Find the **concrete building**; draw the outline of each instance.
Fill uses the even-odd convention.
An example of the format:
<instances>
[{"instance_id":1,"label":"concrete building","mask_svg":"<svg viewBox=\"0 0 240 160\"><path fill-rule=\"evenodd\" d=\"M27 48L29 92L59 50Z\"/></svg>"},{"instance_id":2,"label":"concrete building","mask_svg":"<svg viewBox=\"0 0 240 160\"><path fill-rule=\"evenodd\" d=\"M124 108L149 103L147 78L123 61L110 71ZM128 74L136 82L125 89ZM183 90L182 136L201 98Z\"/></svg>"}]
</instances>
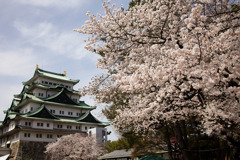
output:
<instances>
[{"instance_id":1,"label":"concrete building","mask_svg":"<svg viewBox=\"0 0 240 160\"><path fill-rule=\"evenodd\" d=\"M55 141L60 136L81 132L82 133L87 133L90 129L97 134L102 134L98 136L98 143L107 141L106 126L109 124L100 121L91 114L91 111L97 107L87 105L84 101L80 101L80 94L72 88L80 81L78 80L73 80L66 77L66 71L62 74L42 70L37 65L35 72L32 78L25 82L23 82L23 88L20 94L15 94L11 106L7 111L4 111L6 115L4 120L0 124L0 146L15 149L20 147L17 145L21 142L35 142L37 143L42 142L47 143Z\"/></svg>"}]
</instances>

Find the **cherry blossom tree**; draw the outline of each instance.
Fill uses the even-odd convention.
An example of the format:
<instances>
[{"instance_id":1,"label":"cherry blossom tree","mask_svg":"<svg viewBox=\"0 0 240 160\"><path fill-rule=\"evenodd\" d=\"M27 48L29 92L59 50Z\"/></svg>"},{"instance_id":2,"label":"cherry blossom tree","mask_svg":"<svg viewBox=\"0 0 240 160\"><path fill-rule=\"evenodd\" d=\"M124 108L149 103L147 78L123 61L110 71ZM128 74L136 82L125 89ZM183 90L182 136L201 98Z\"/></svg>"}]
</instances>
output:
<instances>
[{"instance_id":1,"label":"cherry blossom tree","mask_svg":"<svg viewBox=\"0 0 240 160\"><path fill-rule=\"evenodd\" d=\"M85 135L78 133L75 134L63 136L60 138L58 138L56 142L49 143L46 147L46 151L45 152L50 159L54 160L58 159L71 160L96 160L99 155L101 150L100 149L97 145L96 141L93 137Z\"/></svg>"},{"instance_id":2,"label":"cherry blossom tree","mask_svg":"<svg viewBox=\"0 0 240 160\"><path fill-rule=\"evenodd\" d=\"M114 119L113 123L116 128L122 132L127 131L133 127L136 132L154 132L161 126L170 124L174 126L176 136L182 150L187 149L187 136L183 134L184 129L180 129L191 121L199 122L196 128L202 133L216 136L225 140L232 146L238 147L238 152L240 148L240 51L240 11L238 1L218 0L195 0L191 1L181 0L144 0L139 5L135 5L127 10L117 8L109 2L104 2L105 15L92 15L88 12L89 19L81 29L76 29L77 32L90 35L85 48L90 51L102 55L98 62L97 67L107 71L107 74L95 77L88 88L84 88L86 92L95 95L98 102L109 103L117 108L117 115ZM185 159L189 159L187 155L183 153Z\"/></svg>"}]
</instances>

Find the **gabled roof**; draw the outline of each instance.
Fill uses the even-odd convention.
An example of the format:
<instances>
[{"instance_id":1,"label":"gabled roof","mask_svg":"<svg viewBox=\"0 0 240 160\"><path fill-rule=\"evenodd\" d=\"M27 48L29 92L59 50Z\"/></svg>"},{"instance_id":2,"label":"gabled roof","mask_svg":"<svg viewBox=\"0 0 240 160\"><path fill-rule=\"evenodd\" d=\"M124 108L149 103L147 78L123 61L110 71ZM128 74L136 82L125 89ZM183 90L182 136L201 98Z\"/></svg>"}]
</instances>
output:
<instances>
[{"instance_id":1,"label":"gabled roof","mask_svg":"<svg viewBox=\"0 0 240 160\"><path fill-rule=\"evenodd\" d=\"M79 94L79 91L71 89L69 89L62 85L61 84L53 86L45 85L33 82L30 86L29 84L29 90L31 90L35 87L37 87L45 89L60 89L65 88L66 91L71 92L77 94Z\"/></svg>"},{"instance_id":2,"label":"gabled roof","mask_svg":"<svg viewBox=\"0 0 240 160\"><path fill-rule=\"evenodd\" d=\"M57 85L53 86L45 85L33 82L32 83L28 85L24 85L24 86L20 94L15 94L14 97L16 98L20 98L22 97L24 93L28 93L36 87L49 90L54 89L52 90L58 89L62 90L60 89L65 88L66 91L74 94L78 94L79 96L79 91L75 90L69 89L62 85Z\"/></svg>"},{"instance_id":3,"label":"gabled roof","mask_svg":"<svg viewBox=\"0 0 240 160\"><path fill-rule=\"evenodd\" d=\"M6 123L9 118L10 120L15 119L18 114L19 116L19 113L8 110L6 111L6 115L4 119L0 125L2 125Z\"/></svg>"},{"instance_id":4,"label":"gabled roof","mask_svg":"<svg viewBox=\"0 0 240 160\"><path fill-rule=\"evenodd\" d=\"M62 81L68 82L74 84L78 83L80 81L78 80L74 80L67 78L65 74L56 73L48 71L43 70L38 68L36 68L35 72L32 78L26 82L23 82L24 85L30 84L39 77L44 77L57 80Z\"/></svg>"},{"instance_id":5,"label":"gabled roof","mask_svg":"<svg viewBox=\"0 0 240 160\"><path fill-rule=\"evenodd\" d=\"M33 95L25 93L19 104L16 108L17 110L17 107L21 106L29 102L30 101L38 102L40 103L51 104L65 106L69 107L73 107L76 108L74 107L85 109L89 109L91 110L96 108L95 106L91 106L87 105L84 103L76 104L78 103L74 104L65 104L54 101L52 101L45 99L41 99ZM56 96L62 92L60 92L55 95ZM51 98L51 97L47 97L50 98ZM55 96L51 96L53 97Z\"/></svg>"},{"instance_id":6,"label":"gabled roof","mask_svg":"<svg viewBox=\"0 0 240 160\"><path fill-rule=\"evenodd\" d=\"M18 99L14 98L12 101L12 103L9 109L10 110L14 110L15 107L20 103L20 99Z\"/></svg>"},{"instance_id":7,"label":"gabled roof","mask_svg":"<svg viewBox=\"0 0 240 160\"><path fill-rule=\"evenodd\" d=\"M8 119L12 120L18 117L21 117L29 119L36 119L49 120L62 122L73 123L82 124L86 124L102 126L107 126L110 124L107 122L102 122L98 120L89 112L87 112L84 114L79 118L66 118L56 116L50 113L48 109L44 106L46 105L42 105L39 109L33 112L22 114L15 112L10 111L8 110L6 114L5 118L3 122L0 122L0 127L6 123Z\"/></svg>"},{"instance_id":8,"label":"gabled roof","mask_svg":"<svg viewBox=\"0 0 240 160\"><path fill-rule=\"evenodd\" d=\"M44 101L48 101L53 102L65 104L75 105L79 105L79 104L75 102L70 98L69 97L66 93L66 89L62 88L62 90L58 93L52 96L45 99L44 100Z\"/></svg>"},{"instance_id":9,"label":"gabled roof","mask_svg":"<svg viewBox=\"0 0 240 160\"><path fill-rule=\"evenodd\" d=\"M39 109L34 112L23 115L21 116L24 117L35 117L39 118L54 119L60 119L58 118L49 112L47 108L44 106L46 105L42 105L42 106L38 108Z\"/></svg>"},{"instance_id":10,"label":"gabled roof","mask_svg":"<svg viewBox=\"0 0 240 160\"><path fill-rule=\"evenodd\" d=\"M81 116L81 117L76 120L76 121L81 122L97 123L103 123L97 119L92 115L90 111L87 111L86 113Z\"/></svg>"}]
</instances>

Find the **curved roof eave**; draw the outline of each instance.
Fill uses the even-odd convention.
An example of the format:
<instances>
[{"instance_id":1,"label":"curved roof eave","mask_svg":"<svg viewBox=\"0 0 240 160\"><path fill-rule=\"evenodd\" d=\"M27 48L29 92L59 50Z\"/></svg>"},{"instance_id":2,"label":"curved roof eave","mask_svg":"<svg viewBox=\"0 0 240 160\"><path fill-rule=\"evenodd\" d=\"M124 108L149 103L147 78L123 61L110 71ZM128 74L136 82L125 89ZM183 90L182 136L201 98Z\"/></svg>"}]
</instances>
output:
<instances>
[{"instance_id":1,"label":"curved roof eave","mask_svg":"<svg viewBox=\"0 0 240 160\"><path fill-rule=\"evenodd\" d=\"M22 117L31 117L40 116L38 115L43 116L47 116L52 118L50 119L60 119L51 113L49 111L45 106L43 103L36 111L26 114L22 115ZM45 118L43 117L36 117L39 118Z\"/></svg>"},{"instance_id":2,"label":"curved roof eave","mask_svg":"<svg viewBox=\"0 0 240 160\"><path fill-rule=\"evenodd\" d=\"M65 74L61 74L48 71L47 71L40 69L36 69L32 78L26 82L23 82L24 85L29 84L39 77L45 77L57 80L66 82L74 84L76 84L81 80L75 80L67 78Z\"/></svg>"},{"instance_id":3,"label":"curved roof eave","mask_svg":"<svg viewBox=\"0 0 240 160\"><path fill-rule=\"evenodd\" d=\"M109 125L109 123L107 122L102 122L96 118L94 118L96 117L92 115L90 111L87 111L87 112L77 119L76 120L76 121L85 123L100 124ZM89 120L92 121L92 120L95 122L88 122Z\"/></svg>"},{"instance_id":4,"label":"curved roof eave","mask_svg":"<svg viewBox=\"0 0 240 160\"><path fill-rule=\"evenodd\" d=\"M31 89L35 86L40 88L49 89L64 88L69 92L76 94L79 94L79 91L75 90L71 90L67 88L65 88L65 87L61 85L51 86L43 85L38 83L34 83L34 82L30 85L29 86L29 90L33 90Z\"/></svg>"},{"instance_id":5,"label":"curved roof eave","mask_svg":"<svg viewBox=\"0 0 240 160\"><path fill-rule=\"evenodd\" d=\"M15 107L17 108L27 103L27 101L31 101L43 103L48 104L52 104L62 106L66 106L76 108L87 109L91 110L97 108L94 106L87 106L77 105L63 104L49 101L45 101L32 95L26 94L25 94L22 100L20 101L22 102L19 102L18 106Z\"/></svg>"}]
</instances>

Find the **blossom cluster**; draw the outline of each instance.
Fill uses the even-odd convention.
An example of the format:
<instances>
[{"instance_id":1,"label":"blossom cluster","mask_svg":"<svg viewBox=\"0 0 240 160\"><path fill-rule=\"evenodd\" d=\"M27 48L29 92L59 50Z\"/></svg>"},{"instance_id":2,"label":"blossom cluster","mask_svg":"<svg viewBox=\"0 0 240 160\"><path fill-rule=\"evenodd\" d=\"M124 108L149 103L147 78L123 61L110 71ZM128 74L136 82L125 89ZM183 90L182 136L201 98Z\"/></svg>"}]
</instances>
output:
<instances>
[{"instance_id":1,"label":"blossom cluster","mask_svg":"<svg viewBox=\"0 0 240 160\"><path fill-rule=\"evenodd\" d=\"M205 0L188 1L180 0L145 0L144 2L127 10L114 8L116 7L110 3L104 2L105 15L101 15L95 16L88 13L89 19L81 29L76 29L77 32L91 35L87 40L86 49L102 55L98 62L97 67L108 71L107 75L96 77L87 89L88 93L95 95L98 102L107 103L114 103L121 101L117 116L113 123L120 131L134 125L135 131L150 130L154 131L157 125L161 124L161 122L174 122L180 120L188 120L194 117L202 124L203 132L210 134L216 134L220 136L234 133L234 131L239 132L240 127L240 37L240 12L228 3L223 3L219 1Z\"/></svg>"}]
</instances>

